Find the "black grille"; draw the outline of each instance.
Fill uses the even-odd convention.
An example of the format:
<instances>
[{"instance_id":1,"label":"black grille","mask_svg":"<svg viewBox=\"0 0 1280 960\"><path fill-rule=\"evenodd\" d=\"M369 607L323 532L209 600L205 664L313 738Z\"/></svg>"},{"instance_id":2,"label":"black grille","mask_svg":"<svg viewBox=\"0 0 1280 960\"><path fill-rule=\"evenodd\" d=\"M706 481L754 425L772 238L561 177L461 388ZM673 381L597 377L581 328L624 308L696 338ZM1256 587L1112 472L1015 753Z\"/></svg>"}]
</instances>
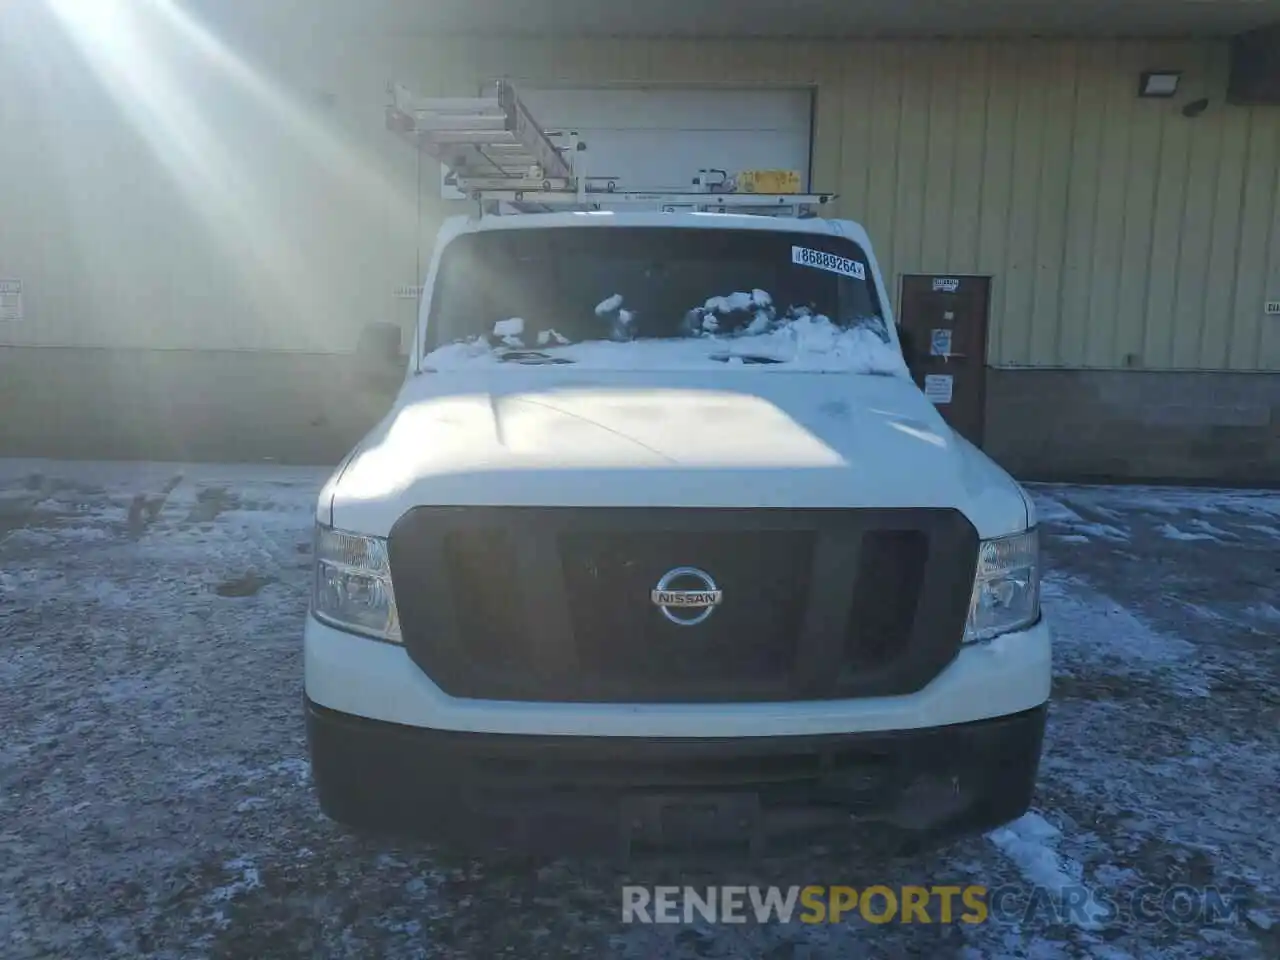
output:
<instances>
[{"instance_id":1,"label":"black grille","mask_svg":"<svg viewBox=\"0 0 1280 960\"><path fill-rule=\"evenodd\" d=\"M459 640L477 659L499 673L519 672L527 662L525 619L518 598L512 595L512 588L519 580L515 556L506 530L482 529L450 532L444 540L444 569L453 594Z\"/></svg>"},{"instance_id":2,"label":"black grille","mask_svg":"<svg viewBox=\"0 0 1280 960\"><path fill-rule=\"evenodd\" d=\"M706 533L671 532L570 534L560 538L560 552L578 662L583 670L608 681L628 681L645 686L768 681L792 670L805 607L813 549L813 534L801 531ZM658 580L676 565L673 558L687 558L687 563L707 573L731 601L715 611L705 622L692 627L673 624L652 604L650 594Z\"/></svg>"},{"instance_id":3,"label":"black grille","mask_svg":"<svg viewBox=\"0 0 1280 960\"><path fill-rule=\"evenodd\" d=\"M907 654L928 555L928 539L920 530L907 531L870 531L863 536L847 625L842 669L846 673L858 674L890 666L896 659Z\"/></svg>"},{"instance_id":4,"label":"black grille","mask_svg":"<svg viewBox=\"0 0 1280 960\"><path fill-rule=\"evenodd\" d=\"M390 538L392 572L407 652L451 696L488 699L599 702L712 702L802 700L898 695L920 690L948 664L959 649L978 540L964 515L948 510L751 510L440 508L413 509L396 523ZM650 594L664 573L682 565L706 570L724 593L724 601L705 622L692 627L673 624L652 604Z\"/></svg>"}]
</instances>

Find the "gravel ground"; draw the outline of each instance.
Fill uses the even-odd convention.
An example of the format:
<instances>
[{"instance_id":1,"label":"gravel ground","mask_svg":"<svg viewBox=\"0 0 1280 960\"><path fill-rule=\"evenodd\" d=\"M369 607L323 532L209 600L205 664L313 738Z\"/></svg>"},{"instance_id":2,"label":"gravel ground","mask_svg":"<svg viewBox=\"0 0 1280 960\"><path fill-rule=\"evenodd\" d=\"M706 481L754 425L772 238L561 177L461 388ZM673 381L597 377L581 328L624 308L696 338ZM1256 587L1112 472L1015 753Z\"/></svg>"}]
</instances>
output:
<instances>
[{"instance_id":1,"label":"gravel ground","mask_svg":"<svg viewBox=\"0 0 1280 960\"><path fill-rule=\"evenodd\" d=\"M823 851L757 864L643 862L625 870L585 863L449 859L414 841L354 836L322 818L311 794L301 716L301 628L306 606L312 506L325 471L268 467L194 467L0 461L0 954L6 957L448 956L809 957L1275 958L1280 950L1280 494L1242 491L1037 486L1048 567L1044 603L1057 631L1055 695L1036 810L1012 826L927 856L887 861L869 851ZM978 925L771 924L642 926L621 923L621 886L659 884L955 884L1076 886L1119 904L1140 888L1214 887L1227 898L1226 916L1207 916L1185 900L1179 923L1079 911L1063 917L1046 901L1020 918Z\"/></svg>"}]
</instances>

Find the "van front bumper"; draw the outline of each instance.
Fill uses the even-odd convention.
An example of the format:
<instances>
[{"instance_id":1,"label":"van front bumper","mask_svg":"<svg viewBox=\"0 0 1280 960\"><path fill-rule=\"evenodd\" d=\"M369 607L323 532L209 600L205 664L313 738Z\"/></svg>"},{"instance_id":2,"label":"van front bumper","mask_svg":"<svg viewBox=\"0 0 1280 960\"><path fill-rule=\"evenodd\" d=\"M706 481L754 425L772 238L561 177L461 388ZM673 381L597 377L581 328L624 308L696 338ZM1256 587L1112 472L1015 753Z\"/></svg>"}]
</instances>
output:
<instances>
[{"instance_id":1,"label":"van front bumper","mask_svg":"<svg viewBox=\"0 0 1280 960\"><path fill-rule=\"evenodd\" d=\"M1017 714L1045 703L1051 694L1051 624L1044 618L1028 629L964 647L950 664L922 690L905 696L873 696L824 701L704 703L576 703L475 699L451 696L412 660L403 647L355 636L308 617L304 637L305 691L312 702L336 712L408 727L472 733L639 738L767 738L936 728Z\"/></svg>"},{"instance_id":2,"label":"van front bumper","mask_svg":"<svg viewBox=\"0 0 1280 960\"><path fill-rule=\"evenodd\" d=\"M647 849L686 849L702 845L741 847L757 855L784 839L834 840L842 831L868 821L892 824L924 844L992 828L1020 817L1030 805L1040 759L1047 704L994 719L929 728L808 736L686 738L497 734L436 730L360 718L317 705L307 698L306 716L314 782L323 812L342 823L420 834L435 842L474 848L503 847L556 855L578 852L613 852L626 855Z\"/></svg>"}]
</instances>

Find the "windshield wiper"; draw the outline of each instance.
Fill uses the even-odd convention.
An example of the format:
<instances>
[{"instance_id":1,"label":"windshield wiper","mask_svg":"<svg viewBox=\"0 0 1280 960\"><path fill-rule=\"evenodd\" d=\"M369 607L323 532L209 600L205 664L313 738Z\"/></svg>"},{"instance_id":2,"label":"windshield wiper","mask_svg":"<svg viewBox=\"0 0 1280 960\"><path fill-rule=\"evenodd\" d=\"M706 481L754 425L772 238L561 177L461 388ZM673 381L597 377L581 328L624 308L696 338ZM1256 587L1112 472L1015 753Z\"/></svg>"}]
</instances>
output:
<instances>
[{"instance_id":1,"label":"windshield wiper","mask_svg":"<svg viewBox=\"0 0 1280 960\"><path fill-rule=\"evenodd\" d=\"M710 355L709 359L720 362L729 363L735 361L739 361L744 364L753 364L757 365L770 364L781 364L787 362L769 355L724 353Z\"/></svg>"},{"instance_id":2,"label":"windshield wiper","mask_svg":"<svg viewBox=\"0 0 1280 960\"><path fill-rule=\"evenodd\" d=\"M512 349L498 354L498 359L502 362L510 362L531 365L558 364L571 364L576 361L562 357L555 357L549 354L539 351Z\"/></svg>"}]
</instances>

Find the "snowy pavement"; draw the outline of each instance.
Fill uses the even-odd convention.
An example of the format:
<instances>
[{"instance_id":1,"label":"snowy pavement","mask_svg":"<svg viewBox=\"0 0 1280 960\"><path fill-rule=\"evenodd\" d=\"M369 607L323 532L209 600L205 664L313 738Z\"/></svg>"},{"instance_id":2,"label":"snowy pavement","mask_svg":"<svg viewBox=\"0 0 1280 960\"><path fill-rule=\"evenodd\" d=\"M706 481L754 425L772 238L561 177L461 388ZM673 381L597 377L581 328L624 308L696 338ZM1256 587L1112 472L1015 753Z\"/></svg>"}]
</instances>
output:
<instances>
[{"instance_id":1,"label":"snowy pavement","mask_svg":"<svg viewBox=\"0 0 1280 960\"><path fill-rule=\"evenodd\" d=\"M885 861L871 852L822 850L758 865L641 863L625 873L589 863L449 860L413 841L352 836L322 818L310 791L302 721L300 633L306 605L312 507L325 470L271 468L0 462L0 956L21 957L470 956L770 957L1099 958L1273 958L1280 947L1280 494L1263 492L1036 486L1048 566L1044 603L1057 631L1055 692L1036 811L1009 827L918 859ZM995 923L873 926L859 917L838 925L630 926L621 923L621 886L628 885L945 884L1083 891L1092 898L1081 908L1057 912L1054 900L1011 900ZM1124 905L1163 897L1178 920L1128 916ZM1216 912L1190 897L1216 890Z\"/></svg>"}]
</instances>

